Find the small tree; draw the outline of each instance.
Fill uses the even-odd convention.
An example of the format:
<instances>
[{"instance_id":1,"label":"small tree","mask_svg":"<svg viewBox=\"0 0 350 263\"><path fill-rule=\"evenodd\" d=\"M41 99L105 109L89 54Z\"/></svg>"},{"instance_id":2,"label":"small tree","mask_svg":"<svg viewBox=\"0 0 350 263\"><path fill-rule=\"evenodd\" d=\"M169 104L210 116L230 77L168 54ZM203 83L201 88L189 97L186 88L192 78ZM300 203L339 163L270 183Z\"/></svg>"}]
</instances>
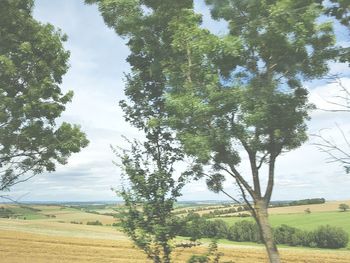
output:
<instances>
[{"instance_id":1,"label":"small tree","mask_svg":"<svg viewBox=\"0 0 350 263\"><path fill-rule=\"evenodd\" d=\"M343 203L339 205L339 209L344 212L348 210L349 209L350 209L349 205L348 205L344 203Z\"/></svg>"},{"instance_id":2,"label":"small tree","mask_svg":"<svg viewBox=\"0 0 350 263\"><path fill-rule=\"evenodd\" d=\"M43 24L35 20L32 16L33 0L2 0L0 4L0 147L0 191L7 190L13 185L27 180L34 175L47 171L54 171L56 163L65 164L70 154L78 152L89 143L79 126L63 123L59 126L55 121L65 109L67 103L71 101L73 94L72 90L64 95L59 86L62 81L62 76L67 72L69 53L63 49L62 42L66 40L66 36L49 24Z\"/></svg>"},{"instance_id":3,"label":"small tree","mask_svg":"<svg viewBox=\"0 0 350 263\"><path fill-rule=\"evenodd\" d=\"M165 109L165 93L167 88L164 62L171 52L169 41L171 36L167 30L167 25L172 18L177 15L178 9L185 8L191 8L191 1L180 1L166 0L160 1L146 0L142 1L134 0L86 0L87 3L97 3L106 24L115 30L117 34L128 39L128 43L131 53L128 58L132 71L126 78L125 94L129 99L119 102L125 114L125 119L138 129L144 132L146 138L143 143L133 142L130 150L123 150L119 154L125 182L119 193L123 198L127 209L122 218L122 225L125 231L139 248L143 250L155 263L162 262L170 262L172 249L171 242L180 229L180 222L172 214L174 203L179 195L184 182L173 177L175 163L183 158L182 152L171 131L166 125L167 113Z\"/></svg>"},{"instance_id":4,"label":"small tree","mask_svg":"<svg viewBox=\"0 0 350 263\"><path fill-rule=\"evenodd\" d=\"M172 163L168 158L171 153L166 150L163 145L158 145L159 148L154 148L154 151L149 151L147 146L134 142L131 146L131 151L124 150L121 156L121 167L123 171L124 184L122 188L118 193L122 196L127 210L120 215L123 229L139 248L141 248L153 262L157 263L162 262L166 263L171 261L170 255L172 250L170 242L178 233L180 228L180 222L177 217L172 214L174 208L173 205L180 193L183 183L177 183L172 177L173 172Z\"/></svg>"}]
</instances>

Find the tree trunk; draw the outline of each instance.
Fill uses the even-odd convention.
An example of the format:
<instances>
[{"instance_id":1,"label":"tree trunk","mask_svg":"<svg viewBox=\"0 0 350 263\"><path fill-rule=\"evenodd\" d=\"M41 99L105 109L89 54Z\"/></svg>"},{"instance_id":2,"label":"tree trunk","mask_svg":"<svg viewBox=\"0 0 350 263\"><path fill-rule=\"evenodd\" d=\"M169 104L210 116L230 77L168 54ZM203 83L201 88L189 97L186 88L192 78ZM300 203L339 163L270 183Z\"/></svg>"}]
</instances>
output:
<instances>
[{"instance_id":1,"label":"tree trunk","mask_svg":"<svg viewBox=\"0 0 350 263\"><path fill-rule=\"evenodd\" d=\"M268 217L267 202L263 200L257 200L259 201L255 201L255 207L254 207L256 215L256 220L258 224L262 240L265 245L267 252L269 257L270 263L278 263L282 262L280 260L279 253L275 244L272 229L268 220Z\"/></svg>"},{"instance_id":2,"label":"tree trunk","mask_svg":"<svg viewBox=\"0 0 350 263\"><path fill-rule=\"evenodd\" d=\"M171 250L170 246L166 243L167 244L163 244L163 263L169 263L171 262L170 253L171 255Z\"/></svg>"}]
</instances>

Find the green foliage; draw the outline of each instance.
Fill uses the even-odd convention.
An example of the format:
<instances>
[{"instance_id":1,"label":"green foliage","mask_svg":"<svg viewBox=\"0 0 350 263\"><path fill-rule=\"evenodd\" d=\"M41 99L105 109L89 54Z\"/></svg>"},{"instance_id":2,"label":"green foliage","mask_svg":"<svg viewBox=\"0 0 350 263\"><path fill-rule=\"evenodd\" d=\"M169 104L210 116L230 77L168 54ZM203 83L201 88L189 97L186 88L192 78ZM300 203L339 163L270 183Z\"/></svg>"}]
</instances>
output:
<instances>
[{"instance_id":1,"label":"green foliage","mask_svg":"<svg viewBox=\"0 0 350 263\"><path fill-rule=\"evenodd\" d=\"M29 206L23 206L12 206L7 208L3 207L0 207L0 218L9 218L28 219L30 220L35 219L41 219L45 218L45 214L40 213L40 209L33 208Z\"/></svg>"},{"instance_id":2,"label":"green foliage","mask_svg":"<svg viewBox=\"0 0 350 263\"><path fill-rule=\"evenodd\" d=\"M296 206L312 204L323 204L327 201L323 198L312 198L310 199L306 199L291 201L273 201L270 203L270 207L279 207L292 206Z\"/></svg>"},{"instance_id":3,"label":"green foliage","mask_svg":"<svg viewBox=\"0 0 350 263\"><path fill-rule=\"evenodd\" d=\"M276 156L283 150L290 150L299 146L306 138L304 120L308 118L307 92L300 84L302 77L309 78L319 77L327 72L327 61L334 55L329 48L335 43L331 25L327 24L317 25L315 21L320 14L321 7L310 1L297 2L281 1L268 3L245 1L206 1L214 6L212 12L214 18L223 18L229 22L231 32L228 39L221 40L198 28L198 21L186 19L176 24L181 30L176 31L179 35L174 34L174 46L185 58L171 76L172 95L168 106L175 114L173 124L178 130L186 151L190 154L196 155L200 161L208 160L210 151L214 154L213 160L218 164L236 165L240 160L231 139L237 140L253 155L266 152ZM241 58L231 65L229 78L222 82L219 77L225 77L225 74L217 75L223 65L214 60L223 53L239 54ZM229 48L220 42L231 42ZM174 64L178 65L180 61L176 60ZM176 45L176 40L183 44ZM309 46L313 52L307 51ZM193 37L188 38L186 34Z\"/></svg>"},{"instance_id":4,"label":"green foliage","mask_svg":"<svg viewBox=\"0 0 350 263\"><path fill-rule=\"evenodd\" d=\"M222 191L225 183L225 174L230 174L235 180L248 205L246 193L253 199L256 209L252 211L255 218L266 219L267 213L261 212L261 218L255 214L267 209L272 194L276 158L283 152L297 148L307 139L305 123L313 106L307 103L307 90L301 86L302 81L320 77L327 73L329 61L335 57L333 28L331 23L317 23L323 10L321 5L314 1L257 1L243 0L205 1L212 7L212 14L215 19L223 19L228 22L230 33L226 36L220 37L201 27L201 16L193 12L193 1L115 0L87 0L88 3L96 2L108 26L127 39L132 54L127 58L133 72L127 76L126 94L129 100L120 102L127 121L145 132L147 140L140 153L133 144L130 156L124 155L123 160L126 174L131 180L131 189L137 198L142 197L140 202L131 198L128 202L135 207L129 213L140 222L146 217L142 214L149 208L136 209L136 205L145 203L149 199L145 185L149 185L153 176L166 182L164 168L182 157L182 150L189 156L195 158L195 164L182 176L198 178L206 175L209 188L215 192ZM245 150L249 157L253 185L236 169L241 161L241 149ZM264 165L268 166L268 179L266 191L261 190L259 169ZM143 238L138 244L145 249L152 239ZM146 160L155 161L157 169L149 169ZM203 170L203 165L210 165L212 169L207 175ZM170 188L161 188L164 195L175 184L170 183ZM270 240L271 233L265 233L264 239ZM176 139L180 140L182 146L177 148ZM162 154L155 155L159 146ZM143 230L142 236L152 232ZM126 194L123 199L130 198L131 194ZM148 154L150 159L143 158ZM260 220L266 224L267 220Z\"/></svg>"},{"instance_id":5,"label":"green foliage","mask_svg":"<svg viewBox=\"0 0 350 263\"><path fill-rule=\"evenodd\" d=\"M329 1L324 1L325 8L325 14L335 18L337 20L344 26L346 27L350 34L350 1L348 0L331 0ZM350 47L346 46L342 46L338 47L338 60L341 62L348 62L350 67Z\"/></svg>"},{"instance_id":6,"label":"green foliage","mask_svg":"<svg viewBox=\"0 0 350 263\"><path fill-rule=\"evenodd\" d=\"M119 102L125 114L125 119L135 127L144 132L146 138L144 142L132 142L130 150L123 150L118 153L121 161L120 166L123 170L124 184L119 193L123 198L128 209L125 213L121 213L122 226L137 246L143 250L155 262L170 262L170 255L172 248L170 242L177 234L180 222L172 213L176 199L180 196L180 191L184 184L182 177L178 180L173 178L174 164L178 161L183 159L182 149L177 144L173 134L167 125L167 113L165 109L165 94L167 86L166 68L165 64L168 57L171 57L172 50L170 45L172 36L168 29L170 22L183 9L192 7L192 1L188 0L183 1L125 0L88 0L87 3L97 3L106 24L115 30L117 34L128 39L128 46L131 52L127 59L131 67L131 73L126 76L126 82L125 93L128 99Z\"/></svg>"},{"instance_id":7,"label":"green foliage","mask_svg":"<svg viewBox=\"0 0 350 263\"><path fill-rule=\"evenodd\" d=\"M94 221L89 221L85 224L90 225L95 225L102 226L103 224L98 220Z\"/></svg>"},{"instance_id":8,"label":"green foliage","mask_svg":"<svg viewBox=\"0 0 350 263\"><path fill-rule=\"evenodd\" d=\"M194 255L186 262L189 263L219 263L221 256L223 256L223 253L219 252L218 251L218 247L216 239L212 240L209 246L208 251L206 254L202 255Z\"/></svg>"},{"instance_id":9,"label":"green foliage","mask_svg":"<svg viewBox=\"0 0 350 263\"><path fill-rule=\"evenodd\" d=\"M172 214L174 203L179 196L183 185L183 182L176 182L172 175L171 163L165 163L160 160L155 161L151 158L158 158L167 154L167 151L157 152L150 152L146 151L144 146L135 142L129 152L124 151L120 156L122 163L120 166L124 172L124 185L118 193L123 197L127 211L120 213L121 224L125 232L130 236L137 246L144 250L149 257L155 262L169 262L170 258L171 248L170 241L177 235L180 228L181 221Z\"/></svg>"},{"instance_id":10,"label":"green foliage","mask_svg":"<svg viewBox=\"0 0 350 263\"><path fill-rule=\"evenodd\" d=\"M0 218L8 218L12 217L15 213L10 209L2 207L0 207Z\"/></svg>"},{"instance_id":11,"label":"green foliage","mask_svg":"<svg viewBox=\"0 0 350 263\"><path fill-rule=\"evenodd\" d=\"M281 226L274 228L274 237L277 244L285 244L293 246L310 246L310 243L314 242L314 236L312 232L307 231L298 229L294 227L292 227L285 225L281 225Z\"/></svg>"},{"instance_id":12,"label":"green foliage","mask_svg":"<svg viewBox=\"0 0 350 263\"><path fill-rule=\"evenodd\" d=\"M327 225L328 226L321 226L316 230L314 231L315 241L316 245L317 243L317 247L326 248L337 248L346 247L347 244L349 240L349 235L342 229L338 227L335 227Z\"/></svg>"},{"instance_id":13,"label":"green foliage","mask_svg":"<svg viewBox=\"0 0 350 263\"><path fill-rule=\"evenodd\" d=\"M348 210L349 209L350 209L349 205L343 203L339 205L339 209L344 212Z\"/></svg>"},{"instance_id":14,"label":"green foliage","mask_svg":"<svg viewBox=\"0 0 350 263\"><path fill-rule=\"evenodd\" d=\"M331 4L326 9L326 14L330 15L336 18L342 24L349 27L350 25L350 1L348 0L330 0Z\"/></svg>"},{"instance_id":15,"label":"green foliage","mask_svg":"<svg viewBox=\"0 0 350 263\"><path fill-rule=\"evenodd\" d=\"M0 135L0 192L23 180L21 176L30 172L32 176L46 171L54 171L56 163L65 164L71 153L79 152L82 148L87 146L88 142L84 134L78 126L64 123L57 127L55 121L65 109L65 105L71 101L73 95L71 91L63 95L59 85L68 68L69 52L64 50L62 42L66 40L66 36L49 24L41 24L32 17L33 0L5 0L0 2Z\"/></svg>"},{"instance_id":16,"label":"green foliage","mask_svg":"<svg viewBox=\"0 0 350 263\"><path fill-rule=\"evenodd\" d=\"M176 131L186 153L196 159L195 172L187 172L197 177L206 176L209 189L215 192L223 191L225 184L225 174L232 176L247 204L249 199L253 200L252 213L261 226L268 223L266 211L273 191L276 158L283 152L293 150L307 140L306 121L313 106L308 103L308 92L302 85L302 81L320 77L328 73L328 62L336 57L337 52L333 48L335 39L331 23L318 23L318 19L323 10L321 5L314 1L291 1L287 0L275 1L226 0L221 1L207 0L206 2L211 8L213 18L218 20L222 19L228 22L229 35L219 38L199 26L201 22L191 10L179 15L180 19L172 22L170 29L174 32L172 45L176 56L169 57L169 92L166 103L170 116L170 124ZM278 256L268 227L262 227L262 238L271 255ZM238 167L241 161L242 148L248 156L251 169L251 179L239 172ZM261 168L266 165L268 181L265 190L261 186ZM208 165L212 169L205 173L197 165Z\"/></svg>"},{"instance_id":17,"label":"green foliage","mask_svg":"<svg viewBox=\"0 0 350 263\"><path fill-rule=\"evenodd\" d=\"M260 242L261 240L258 227L257 224L250 221L249 221L244 220L236 222L233 226L231 226L229 230L228 239L231 240L242 242L247 241L256 242Z\"/></svg>"},{"instance_id":18,"label":"green foliage","mask_svg":"<svg viewBox=\"0 0 350 263\"><path fill-rule=\"evenodd\" d=\"M262 241L257 224L251 221L243 220L237 221L230 227L223 220L208 220L195 214L193 214L185 219L186 223L182 227L180 234L183 236L190 236L194 240L193 236L197 239L202 238L224 238L232 241L245 242L256 242L260 243ZM322 248L339 248L346 247L348 243L348 233L343 230L342 228L330 226L320 226L314 230L304 230L283 224L273 228L273 234L276 244L282 244L292 246L317 247Z\"/></svg>"}]
</instances>

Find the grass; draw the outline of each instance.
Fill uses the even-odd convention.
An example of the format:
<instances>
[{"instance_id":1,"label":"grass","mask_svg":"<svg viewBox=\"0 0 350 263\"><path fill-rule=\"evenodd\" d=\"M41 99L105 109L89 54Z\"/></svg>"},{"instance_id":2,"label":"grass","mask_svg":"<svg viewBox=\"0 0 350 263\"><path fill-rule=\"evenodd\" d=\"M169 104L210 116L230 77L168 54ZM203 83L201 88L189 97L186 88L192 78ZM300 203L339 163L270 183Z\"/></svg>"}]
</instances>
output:
<instances>
[{"instance_id":1,"label":"grass","mask_svg":"<svg viewBox=\"0 0 350 263\"><path fill-rule=\"evenodd\" d=\"M328 224L329 225L340 227L350 234L350 212L316 212L318 213L305 214L301 213L283 214L273 214L268 217L273 227L284 224L306 230L313 230L319 226ZM230 225L231 225L238 221L245 220L253 220L252 216L248 218L232 217L224 217L222 218L218 218L223 220Z\"/></svg>"},{"instance_id":2,"label":"grass","mask_svg":"<svg viewBox=\"0 0 350 263\"><path fill-rule=\"evenodd\" d=\"M20 206L9 205L5 206L1 206L4 207L10 210L12 214L11 215L12 218L24 219L28 220L41 219L43 219L47 217L45 215L40 213L39 209L34 208L27 206Z\"/></svg>"},{"instance_id":3,"label":"grass","mask_svg":"<svg viewBox=\"0 0 350 263\"><path fill-rule=\"evenodd\" d=\"M313 230L322 225L329 225L342 228L350 235L350 212L319 212L315 213L308 214L302 213L280 214L273 214L269 216L270 222L273 228L284 224L290 226L298 228L304 230ZM247 220L253 221L252 217L247 218L233 217L226 217L224 218L214 218L217 219L221 219L229 225L233 225L236 221ZM350 249L350 242L349 242L346 249Z\"/></svg>"}]
</instances>

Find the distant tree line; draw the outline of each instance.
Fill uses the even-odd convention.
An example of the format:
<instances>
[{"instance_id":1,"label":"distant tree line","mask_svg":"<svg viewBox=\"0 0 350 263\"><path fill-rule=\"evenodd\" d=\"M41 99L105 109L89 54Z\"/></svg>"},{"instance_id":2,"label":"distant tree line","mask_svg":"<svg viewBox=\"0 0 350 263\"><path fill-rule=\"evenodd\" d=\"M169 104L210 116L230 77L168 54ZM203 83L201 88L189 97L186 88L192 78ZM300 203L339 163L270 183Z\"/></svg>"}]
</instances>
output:
<instances>
[{"instance_id":1,"label":"distant tree line","mask_svg":"<svg viewBox=\"0 0 350 263\"><path fill-rule=\"evenodd\" d=\"M257 225L255 222L244 220L239 221L230 226L224 221L219 219L213 220L209 220L197 214L191 213L185 218L179 233L182 236L191 237L192 241L202 238L212 238L227 239L232 241L245 242L255 242L260 243L262 242L259 230ZM315 247L322 248L333 248L333 249L345 247L349 240L348 233L341 228L327 225L318 227L316 230L303 230L293 227L285 225L283 225L273 228L273 234L277 244L281 244L293 246Z\"/></svg>"},{"instance_id":2,"label":"distant tree line","mask_svg":"<svg viewBox=\"0 0 350 263\"><path fill-rule=\"evenodd\" d=\"M287 202L276 202L271 204L272 207L276 207L291 206L307 205L314 204L322 204L326 202L325 198L313 198L309 199L305 199L293 201Z\"/></svg>"}]
</instances>

